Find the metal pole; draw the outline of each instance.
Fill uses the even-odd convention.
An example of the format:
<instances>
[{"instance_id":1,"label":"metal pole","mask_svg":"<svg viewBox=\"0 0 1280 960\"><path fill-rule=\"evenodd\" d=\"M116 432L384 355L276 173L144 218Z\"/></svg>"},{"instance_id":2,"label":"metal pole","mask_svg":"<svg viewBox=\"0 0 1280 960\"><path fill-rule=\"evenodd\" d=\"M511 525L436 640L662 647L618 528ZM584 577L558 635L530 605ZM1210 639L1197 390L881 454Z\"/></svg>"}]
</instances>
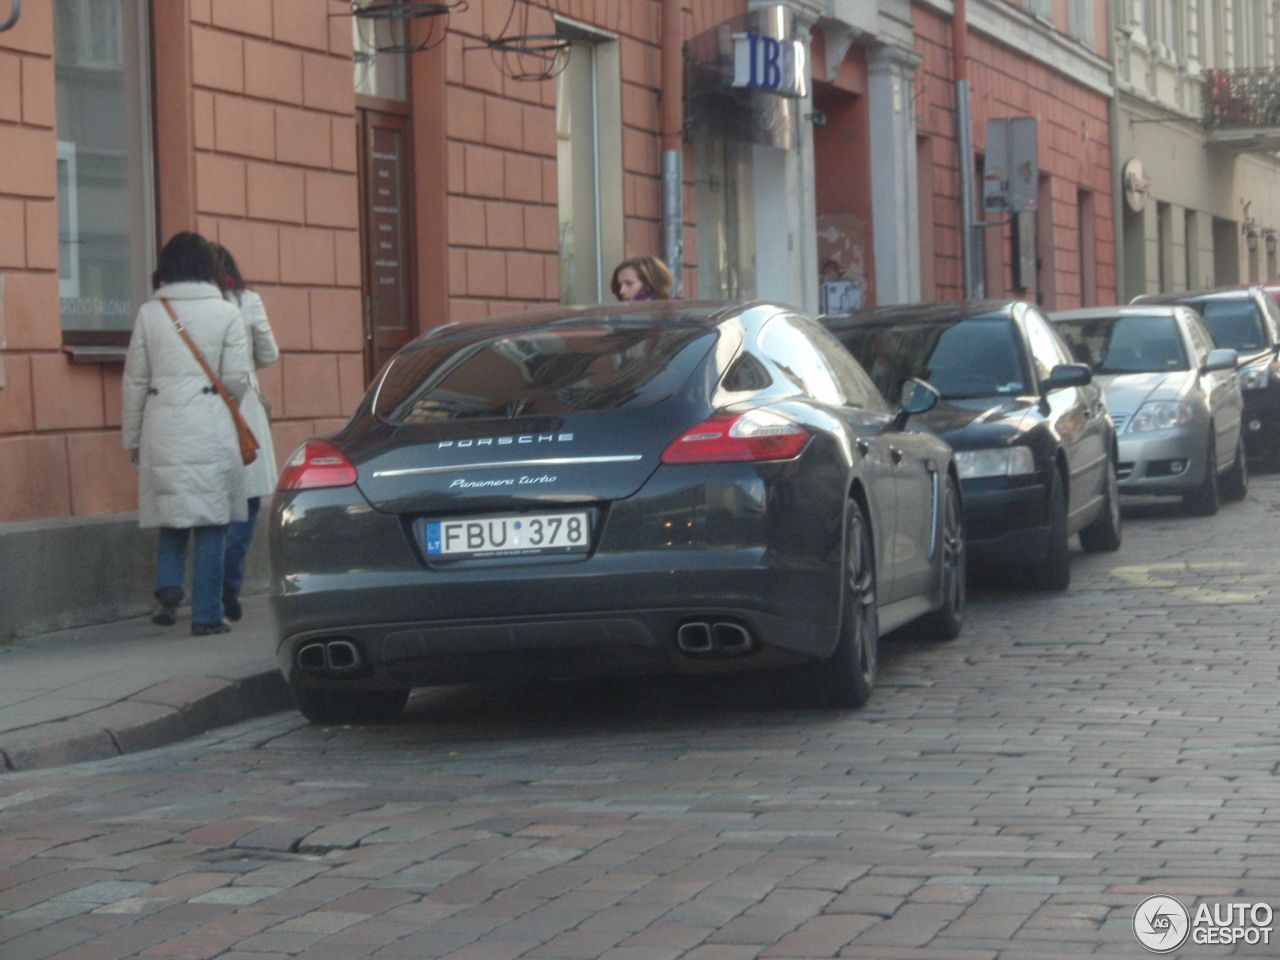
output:
<instances>
[{"instance_id":1,"label":"metal pole","mask_svg":"<svg viewBox=\"0 0 1280 960\"><path fill-rule=\"evenodd\" d=\"M682 0L662 0L661 69L661 117L662 139L661 176L662 200L662 258L668 265L675 281L674 294L683 296L683 149L684 127L683 102L684 93L683 8Z\"/></svg>"},{"instance_id":2,"label":"metal pole","mask_svg":"<svg viewBox=\"0 0 1280 960\"><path fill-rule=\"evenodd\" d=\"M956 83L957 115L957 147L959 155L960 198L962 257L965 299L977 298L978 287L975 267L973 194L974 168L969 101L968 81L962 80Z\"/></svg>"},{"instance_id":3,"label":"metal pole","mask_svg":"<svg viewBox=\"0 0 1280 960\"><path fill-rule=\"evenodd\" d=\"M974 170L969 91L967 73L967 0L953 0L952 54L956 99L957 145L958 154L962 258L965 298L972 299L977 296L978 286L975 267L973 194Z\"/></svg>"}]
</instances>

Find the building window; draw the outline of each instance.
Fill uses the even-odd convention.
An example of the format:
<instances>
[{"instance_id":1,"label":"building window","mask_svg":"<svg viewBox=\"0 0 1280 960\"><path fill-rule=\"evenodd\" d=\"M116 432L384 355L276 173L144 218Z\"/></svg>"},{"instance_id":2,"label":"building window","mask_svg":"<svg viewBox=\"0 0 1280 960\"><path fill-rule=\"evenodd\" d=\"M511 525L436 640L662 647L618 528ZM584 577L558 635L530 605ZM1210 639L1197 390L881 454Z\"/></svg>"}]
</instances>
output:
<instances>
[{"instance_id":1,"label":"building window","mask_svg":"<svg viewBox=\"0 0 1280 960\"><path fill-rule=\"evenodd\" d=\"M1071 0L1069 9L1070 21L1070 29L1072 36L1091 47L1095 45L1094 0Z\"/></svg>"},{"instance_id":2,"label":"building window","mask_svg":"<svg viewBox=\"0 0 1280 960\"><path fill-rule=\"evenodd\" d=\"M754 195L750 144L718 140L703 140L695 143L695 174L697 186L698 296L710 299L734 299L755 297L756 286Z\"/></svg>"},{"instance_id":3,"label":"building window","mask_svg":"<svg viewBox=\"0 0 1280 960\"><path fill-rule=\"evenodd\" d=\"M613 267L624 257L621 103L620 67L617 41L567 24L557 24L557 33L571 41L566 67L556 78L557 163L559 200L560 301L565 304L598 303L612 298L609 285Z\"/></svg>"},{"instance_id":4,"label":"building window","mask_svg":"<svg viewBox=\"0 0 1280 960\"><path fill-rule=\"evenodd\" d=\"M402 32L406 29L405 25L387 18L352 16L355 81L355 92L360 95L401 102L409 100L407 79L408 65L405 52L396 49L391 52L381 52L380 47L395 48L398 42L403 42Z\"/></svg>"},{"instance_id":5,"label":"building window","mask_svg":"<svg viewBox=\"0 0 1280 960\"><path fill-rule=\"evenodd\" d=\"M1026 0L1026 9L1032 14L1047 20L1052 20L1052 12L1053 0Z\"/></svg>"},{"instance_id":6,"label":"building window","mask_svg":"<svg viewBox=\"0 0 1280 960\"><path fill-rule=\"evenodd\" d=\"M151 295L150 274L155 260L155 231L149 35L149 7L147 1L54 0L57 119L57 163L61 308L64 339L70 345L112 345L126 342L139 305Z\"/></svg>"}]
</instances>

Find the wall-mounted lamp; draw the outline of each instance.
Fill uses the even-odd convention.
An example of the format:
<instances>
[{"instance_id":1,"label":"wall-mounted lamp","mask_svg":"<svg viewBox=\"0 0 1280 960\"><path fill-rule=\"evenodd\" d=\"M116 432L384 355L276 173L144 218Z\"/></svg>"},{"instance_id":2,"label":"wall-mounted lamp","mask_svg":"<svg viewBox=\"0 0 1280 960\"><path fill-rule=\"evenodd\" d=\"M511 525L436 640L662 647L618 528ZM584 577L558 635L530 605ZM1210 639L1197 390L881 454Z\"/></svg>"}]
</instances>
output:
<instances>
[{"instance_id":1,"label":"wall-mounted lamp","mask_svg":"<svg viewBox=\"0 0 1280 960\"><path fill-rule=\"evenodd\" d=\"M1257 251L1259 235L1254 218L1246 218L1241 225L1241 230L1244 237L1247 250L1251 251Z\"/></svg>"},{"instance_id":2,"label":"wall-mounted lamp","mask_svg":"<svg viewBox=\"0 0 1280 960\"><path fill-rule=\"evenodd\" d=\"M1274 229L1269 228L1262 230L1266 254L1273 257L1277 251L1277 234Z\"/></svg>"}]
</instances>

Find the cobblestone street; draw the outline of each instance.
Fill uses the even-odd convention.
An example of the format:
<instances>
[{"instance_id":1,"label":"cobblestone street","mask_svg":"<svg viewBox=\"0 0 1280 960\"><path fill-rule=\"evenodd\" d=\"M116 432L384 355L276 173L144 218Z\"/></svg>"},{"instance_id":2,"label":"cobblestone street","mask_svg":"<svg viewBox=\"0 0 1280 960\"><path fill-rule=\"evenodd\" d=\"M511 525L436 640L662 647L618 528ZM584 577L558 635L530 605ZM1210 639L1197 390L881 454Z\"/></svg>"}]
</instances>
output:
<instances>
[{"instance_id":1,"label":"cobblestone street","mask_svg":"<svg viewBox=\"0 0 1280 960\"><path fill-rule=\"evenodd\" d=\"M1116 554L1073 555L1073 587L1061 596L1005 592L990 578L976 584L964 633L948 645L894 637L883 649L882 682L866 710L845 714L796 709L772 678L603 684L566 683L504 691L448 690L417 697L401 724L363 729L310 727L290 711L168 748L106 761L0 777L0 959L119 960L132 957L337 960L447 958L451 960L748 960L755 957L974 960L1152 956L1134 937L1134 911L1147 896L1171 895L1186 905L1266 902L1280 910L1280 717L1276 612L1280 476L1255 476L1248 499L1208 519L1187 519L1176 500L1128 504L1124 547ZM1280 946L1188 942L1178 957L1279 956Z\"/></svg>"}]
</instances>

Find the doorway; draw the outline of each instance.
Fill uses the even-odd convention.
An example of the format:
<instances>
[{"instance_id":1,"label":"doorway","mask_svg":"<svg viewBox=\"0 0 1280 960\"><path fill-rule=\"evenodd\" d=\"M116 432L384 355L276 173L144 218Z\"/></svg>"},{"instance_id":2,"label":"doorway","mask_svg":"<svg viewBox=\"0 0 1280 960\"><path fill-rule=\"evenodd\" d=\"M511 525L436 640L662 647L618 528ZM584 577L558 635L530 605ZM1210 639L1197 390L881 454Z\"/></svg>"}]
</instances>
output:
<instances>
[{"instance_id":1,"label":"doorway","mask_svg":"<svg viewBox=\"0 0 1280 960\"><path fill-rule=\"evenodd\" d=\"M364 298L365 379L368 384L394 353L417 334L415 270L408 236L413 222L409 120L405 115L362 108L359 112L359 172L362 237L362 283Z\"/></svg>"}]
</instances>

